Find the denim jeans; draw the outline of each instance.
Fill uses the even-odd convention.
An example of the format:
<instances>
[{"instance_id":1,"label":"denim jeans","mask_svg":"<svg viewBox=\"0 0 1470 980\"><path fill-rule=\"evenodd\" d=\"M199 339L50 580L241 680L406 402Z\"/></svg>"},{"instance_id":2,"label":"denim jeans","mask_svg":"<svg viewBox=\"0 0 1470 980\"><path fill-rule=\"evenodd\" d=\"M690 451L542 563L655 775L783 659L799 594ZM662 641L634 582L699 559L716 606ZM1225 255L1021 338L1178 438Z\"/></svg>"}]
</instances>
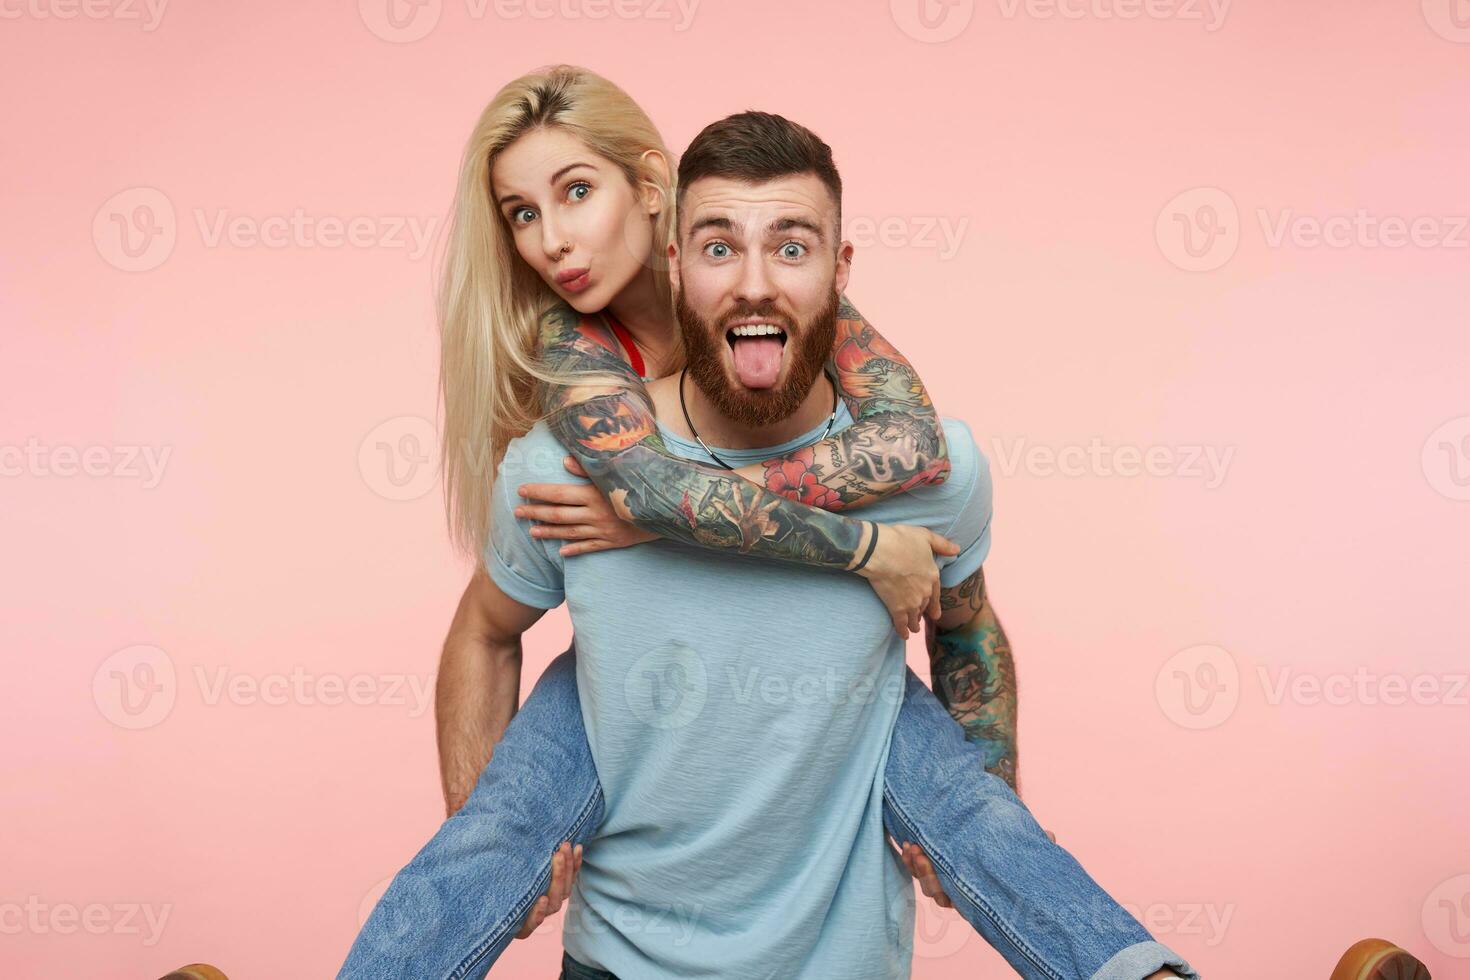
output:
<instances>
[{"instance_id":1,"label":"denim jeans","mask_svg":"<svg viewBox=\"0 0 1470 980\"><path fill-rule=\"evenodd\" d=\"M469 798L392 881L355 940L337 980L459 980L484 977L551 880L550 855L564 841L594 847L605 804L581 716L572 649L553 660L505 732ZM916 842L925 850L957 911L1027 980L1139 980L1167 965L1190 979L1199 977L1178 954L1153 939L1144 927L1103 891L1068 851L1052 842L1004 780L984 770L982 753L918 677L909 670L884 772L884 827L895 840ZM564 975L579 980L578 968L595 977L606 974L564 959Z\"/></svg>"}]
</instances>

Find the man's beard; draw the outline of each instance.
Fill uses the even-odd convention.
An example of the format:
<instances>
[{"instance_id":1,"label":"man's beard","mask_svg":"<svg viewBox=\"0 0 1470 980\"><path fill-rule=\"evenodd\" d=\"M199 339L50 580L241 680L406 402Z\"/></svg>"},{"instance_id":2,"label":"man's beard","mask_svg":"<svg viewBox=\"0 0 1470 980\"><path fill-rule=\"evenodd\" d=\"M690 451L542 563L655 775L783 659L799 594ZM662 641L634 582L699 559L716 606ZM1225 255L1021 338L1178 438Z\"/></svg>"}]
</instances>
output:
<instances>
[{"instance_id":1,"label":"man's beard","mask_svg":"<svg viewBox=\"0 0 1470 980\"><path fill-rule=\"evenodd\" d=\"M746 427L768 426L791 416L801 406L833 348L839 295L834 287L824 308L797 329L788 315L778 313L774 304L737 304L722 320L716 329L686 305L682 293L676 293L675 305L685 347L688 374L723 416ZM731 321L756 317L780 325L786 332L786 347L781 356L792 358L785 382L769 389L751 389L729 379L720 347L729 347L726 337Z\"/></svg>"}]
</instances>

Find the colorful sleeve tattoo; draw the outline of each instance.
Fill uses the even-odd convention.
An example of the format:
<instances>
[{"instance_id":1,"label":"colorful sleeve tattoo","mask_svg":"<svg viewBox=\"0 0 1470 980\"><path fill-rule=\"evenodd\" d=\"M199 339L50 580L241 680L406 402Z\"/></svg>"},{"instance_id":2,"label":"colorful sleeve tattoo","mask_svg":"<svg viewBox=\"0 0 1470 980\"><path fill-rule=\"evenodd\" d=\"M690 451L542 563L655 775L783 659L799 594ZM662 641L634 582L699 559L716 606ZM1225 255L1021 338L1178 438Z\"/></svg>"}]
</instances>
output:
<instances>
[{"instance_id":1,"label":"colorful sleeve tattoo","mask_svg":"<svg viewBox=\"0 0 1470 980\"><path fill-rule=\"evenodd\" d=\"M543 407L551 430L625 519L652 533L706 548L734 548L743 553L813 566L845 569L856 562L866 531L862 522L824 511L758 486L728 471L671 455L655 427L653 407L641 380L617 353L616 340L601 325L585 320L568 307L557 307L541 319L541 356L548 369L556 371L603 371L622 375L629 386L616 392L585 397L574 388L543 385Z\"/></svg>"},{"instance_id":2,"label":"colorful sleeve tattoo","mask_svg":"<svg viewBox=\"0 0 1470 980\"><path fill-rule=\"evenodd\" d=\"M925 388L910 364L842 298L831 365L854 422L831 437L760 464L765 472L760 486L721 469L672 456L657 435L652 406L641 380L619 354L616 341L603 326L560 304L542 318L541 354L551 370L610 372L624 377L627 389L586 399L568 386L543 386L548 423L564 447L578 458L594 482L638 527L705 547L735 547L754 555L829 567L848 568L864 540L861 523L836 517L834 513L922 485L943 483L950 469L942 428Z\"/></svg>"},{"instance_id":3,"label":"colorful sleeve tattoo","mask_svg":"<svg viewBox=\"0 0 1470 980\"><path fill-rule=\"evenodd\" d=\"M827 439L763 462L766 488L834 512L860 506L917 486L942 484L951 471L942 426L923 384L910 363L871 326L844 296L839 307L836 337L831 363L841 394L855 422Z\"/></svg>"},{"instance_id":4,"label":"colorful sleeve tattoo","mask_svg":"<svg viewBox=\"0 0 1470 980\"><path fill-rule=\"evenodd\" d=\"M1016 677L1009 641L987 597L983 567L958 585L941 590L942 622L965 618L952 628L928 626L925 637L930 656L933 693L965 730L967 739L985 749L985 769L1003 778L1015 791L1018 770Z\"/></svg>"}]
</instances>

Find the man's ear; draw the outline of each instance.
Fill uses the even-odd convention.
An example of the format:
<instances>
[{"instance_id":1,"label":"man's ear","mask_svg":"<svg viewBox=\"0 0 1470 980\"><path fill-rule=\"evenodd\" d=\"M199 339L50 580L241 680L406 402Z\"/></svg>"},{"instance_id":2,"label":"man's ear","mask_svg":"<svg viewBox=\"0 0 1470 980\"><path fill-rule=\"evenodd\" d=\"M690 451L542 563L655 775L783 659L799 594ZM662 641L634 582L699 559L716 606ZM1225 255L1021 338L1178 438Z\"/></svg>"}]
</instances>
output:
<instances>
[{"instance_id":1,"label":"man's ear","mask_svg":"<svg viewBox=\"0 0 1470 980\"><path fill-rule=\"evenodd\" d=\"M672 290L676 295L681 288L678 255L678 247L676 242L670 242L667 248L668 266L668 273Z\"/></svg>"},{"instance_id":2,"label":"man's ear","mask_svg":"<svg viewBox=\"0 0 1470 980\"><path fill-rule=\"evenodd\" d=\"M854 248L850 240L844 240L839 243L836 257L835 280L835 287L839 293L845 293L850 276Z\"/></svg>"},{"instance_id":3,"label":"man's ear","mask_svg":"<svg viewBox=\"0 0 1470 980\"><path fill-rule=\"evenodd\" d=\"M651 215L660 213L669 208L672 202L668 201L668 192L671 185L671 174L667 157L659 150L652 149L644 151L639 162L653 174L653 180L644 180L640 185L642 202L646 212Z\"/></svg>"}]
</instances>

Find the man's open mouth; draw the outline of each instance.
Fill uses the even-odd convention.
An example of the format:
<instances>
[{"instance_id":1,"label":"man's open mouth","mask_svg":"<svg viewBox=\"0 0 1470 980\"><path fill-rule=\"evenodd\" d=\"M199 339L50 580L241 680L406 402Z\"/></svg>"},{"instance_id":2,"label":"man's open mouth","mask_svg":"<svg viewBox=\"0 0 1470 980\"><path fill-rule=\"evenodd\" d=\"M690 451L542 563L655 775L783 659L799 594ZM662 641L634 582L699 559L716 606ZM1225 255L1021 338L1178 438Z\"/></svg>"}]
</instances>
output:
<instances>
[{"instance_id":1,"label":"man's open mouth","mask_svg":"<svg viewBox=\"0 0 1470 980\"><path fill-rule=\"evenodd\" d=\"M741 383L748 388L757 389L774 387L779 376L787 334L785 328L772 322L756 321L738 324L727 330L726 339L731 348L734 366Z\"/></svg>"},{"instance_id":2,"label":"man's open mouth","mask_svg":"<svg viewBox=\"0 0 1470 980\"><path fill-rule=\"evenodd\" d=\"M773 323L760 323L758 324L745 324L730 328L726 333L726 341L733 348L737 338L768 336L777 336L783 348L787 338L785 329Z\"/></svg>"}]
</instances>

